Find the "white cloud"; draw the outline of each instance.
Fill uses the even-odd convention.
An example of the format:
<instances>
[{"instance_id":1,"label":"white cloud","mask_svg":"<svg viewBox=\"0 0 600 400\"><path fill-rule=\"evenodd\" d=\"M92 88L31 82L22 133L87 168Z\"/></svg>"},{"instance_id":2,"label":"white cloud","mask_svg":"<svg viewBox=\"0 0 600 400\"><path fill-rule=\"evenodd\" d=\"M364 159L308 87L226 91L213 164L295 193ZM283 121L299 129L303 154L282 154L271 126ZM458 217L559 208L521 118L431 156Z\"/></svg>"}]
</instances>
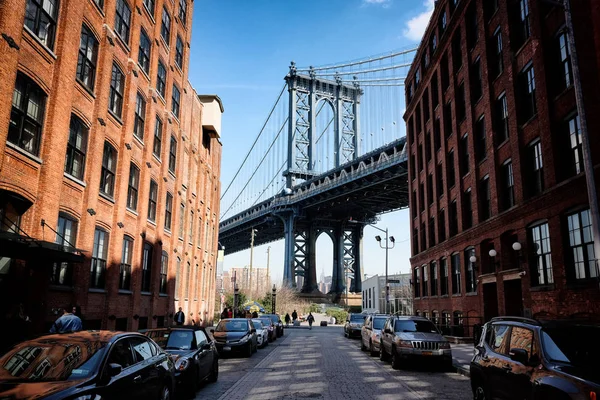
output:
<instances>
[{"instance_id":1,"label":"white cloud","mask_svg":"<svg viewBox=\"0 0 600 400\"><path fill-rule=\"evenodd\" d=\"M407 38L414 41L420 41L426 29L433 11L434 9L434 0L424 0L423 5L425 7L425 11L417 15L408 21L404 30L403 35ZM378 0L371 0L374 1L380 1Z\"/></svg>"},{"instance_id":2,"label":"white cloud","mask_svg":"<svg viewBox=\"0 0 600 400\"><path fill-rule=\"evenodd\" d=\"M363 5L373 4L375 5L379 5L385 8L388 8L390 5L392 0L363 0Z\"/></svg>"}]
</instances>

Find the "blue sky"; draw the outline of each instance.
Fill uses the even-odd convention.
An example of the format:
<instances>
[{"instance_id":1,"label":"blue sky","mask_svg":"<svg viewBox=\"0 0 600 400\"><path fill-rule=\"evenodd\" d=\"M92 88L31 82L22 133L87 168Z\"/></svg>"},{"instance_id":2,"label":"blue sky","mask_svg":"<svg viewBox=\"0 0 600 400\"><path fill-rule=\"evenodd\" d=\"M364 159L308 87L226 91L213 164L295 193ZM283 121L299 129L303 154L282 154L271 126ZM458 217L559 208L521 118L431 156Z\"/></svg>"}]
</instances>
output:
<instances>
[{"instance_id":1,"label":"blue sky","mask_svg":"<svg viewBox=\"0 0 600 400\"><path fill-rule=\"evenodd\" d=\"M224 187L230 180L260 129L283 84L283 80L292 59L300 66L328 64L352 60L417 45L426 26L433 6L433 0L309 0L299 1L277 0L195 0L194 5L193 30L191 47L189 79L198 92L204 94L218 94L223 101L225 110L222 123L222 137L223 149L221 181ZM408 211L402 211L384 215L378 225L383 230L387 225L399 243L390 252L389 273L408 272L410 251ZM364 272L368 274L384 274L385 251L380 248L374 238L380 232L367 227L364 239ZM317 258L317 273L331 274L332 244L325 234L318 239ZM281 242L271 243L271 272L274 282L279 282L282 276L283 246ZM250 251L245 251L225 257L225 268L248 265ZM254 251L254 266L266 266L266 246L259 246Z\"/></svg>"}]
</instances>

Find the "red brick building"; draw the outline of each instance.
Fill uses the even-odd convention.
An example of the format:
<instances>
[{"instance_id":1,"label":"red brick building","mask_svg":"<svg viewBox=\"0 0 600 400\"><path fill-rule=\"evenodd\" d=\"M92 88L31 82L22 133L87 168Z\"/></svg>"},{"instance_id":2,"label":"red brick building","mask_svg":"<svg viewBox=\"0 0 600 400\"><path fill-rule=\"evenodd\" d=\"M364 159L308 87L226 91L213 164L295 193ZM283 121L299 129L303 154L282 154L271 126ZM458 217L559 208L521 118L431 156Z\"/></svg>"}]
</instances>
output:
<instances>
[{"instance_id":1,"label":"red brick building","mask_svg":"<svg viewBox=\"0 0 600 400\"><path fill-rule=\"evenodd\" d=\"M571 61L566 42L564 9L542 0L439 0L436 6L406 81L407 109L404 118L407 124L411 202L412 257L411 262L415 312L430 317L459 335L471 333L468 326L498 315L555 316L567 317L577 314L600 314L600 290L591 234ZM591 143L596 169L600 160L600 99L598 70L600 66L600 3L590 0L571 1Z\"/></svg>"},{"instance_id":2,"label":"red brick building","mask_svg":"<svg viewBox=\"0 0 600 400\"><path fill-rule=\"evenodd\" d=\"M212 321L214 303L219 204L221 144L220 140L222 104L217 96L198 96L188 81L193 0L3 0L0 4L0 172L0 316L5 318L22 302L36 332L46 330L63 304L79 305L85 328L133 330L169 325L176 308L183 307L187 321Z\"/></svg>"}]
</instances>

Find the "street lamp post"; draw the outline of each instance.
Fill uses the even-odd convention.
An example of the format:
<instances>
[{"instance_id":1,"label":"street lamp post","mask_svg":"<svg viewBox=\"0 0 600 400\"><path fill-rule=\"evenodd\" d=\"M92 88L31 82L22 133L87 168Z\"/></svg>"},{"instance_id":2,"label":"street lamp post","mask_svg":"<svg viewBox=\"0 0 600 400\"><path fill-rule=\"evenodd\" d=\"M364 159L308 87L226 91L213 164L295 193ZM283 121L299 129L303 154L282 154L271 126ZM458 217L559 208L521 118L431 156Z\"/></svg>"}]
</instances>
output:
<instances>
[{"instance_id":1,"label":"street lamp post","mask_svg":"<svg viewBox=\"0 0 600 400\"><path fill-rule=\"evenodd\" d=\"M257 232L257 230L253 228L251 230L251 237L250 256L249 273L248 284L248 288L250 294L252 290L252 278L253 258L254 239Z\"/></svg>"},{"instance_id":2,"label":"street lamp post","mask_svg":"<svg viewBox=\"0 0 600 400\"><path fill-rule=\"evenodd\" d=\"M270 313L275 314L276 312L276 288L275 284L273 284L272 291L272 312Z\"/></svg>"},{"instance_id":3,"label":"street lamp post","mask_svg":"<svg viewBox=\"0 0 600 400\"><path fill-rule=\"evenodd\" d=\"M238 312L239 294L239 287L238 289L237 283L235 283L234 290L234 318L237 317Z\"/></svg>"},{"instance_id":4,"label":"street lamp post","mask_svg":"<svg viewBox=\"0 0 600 400\"><path fill-rule=\"evenodd\" d=\"M395 244L395 240L393 236L388 236L388 227L384 230L375 226L370 224L374 228L380 231L385 233L385 246L382 245L382 239L378 234L375 238L379 244L381 248L385 249L385 314L389 313L388 312L389 294L388 269L388 265L389 261L388 253L390 249L394 248ZM393 245L389 246L389 241L391 241Z\"/></svg>"}]
</instances>

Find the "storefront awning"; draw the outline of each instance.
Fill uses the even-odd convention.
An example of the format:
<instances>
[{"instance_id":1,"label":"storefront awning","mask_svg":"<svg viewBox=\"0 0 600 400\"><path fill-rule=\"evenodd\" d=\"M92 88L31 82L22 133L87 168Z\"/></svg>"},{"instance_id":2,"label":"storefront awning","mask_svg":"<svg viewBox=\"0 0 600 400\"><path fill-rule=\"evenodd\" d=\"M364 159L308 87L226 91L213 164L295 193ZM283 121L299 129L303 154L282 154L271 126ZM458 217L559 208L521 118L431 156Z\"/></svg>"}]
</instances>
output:
<instances>
[{"instance_id":1,"label":"storefront awning","mask_svg":"<svg viewBox=\"0 0 600 400\"><path fill-rule=\"evenodd\" d=\"M11 232L0 232L0 257L6 257L25 260L41 260L51 262L65 262L82 263L85 258L82 250L71 247L64 246L51 242L33 239L29 237Z\"/></svg>"}]
</instances>

